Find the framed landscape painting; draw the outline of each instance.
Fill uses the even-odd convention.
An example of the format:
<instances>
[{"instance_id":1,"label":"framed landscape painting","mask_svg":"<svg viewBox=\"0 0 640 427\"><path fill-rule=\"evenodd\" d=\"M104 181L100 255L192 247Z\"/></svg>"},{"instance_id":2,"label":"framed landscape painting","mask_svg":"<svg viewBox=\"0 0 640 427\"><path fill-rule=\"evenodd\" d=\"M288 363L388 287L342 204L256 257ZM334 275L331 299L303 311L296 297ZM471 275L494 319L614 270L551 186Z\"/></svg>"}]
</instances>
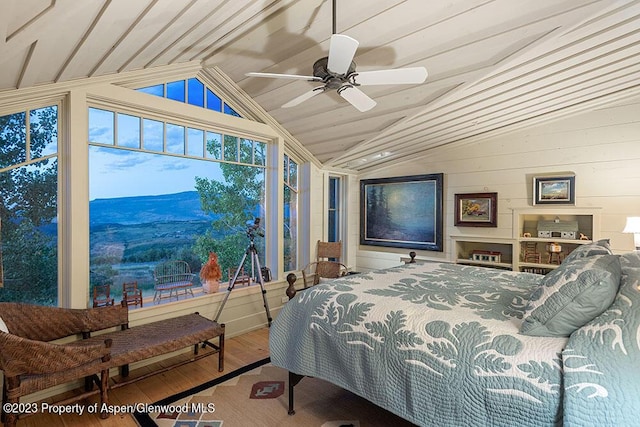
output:
<instances>
[{"instance_id":1,"label":"framed landscape painting","mask_svg":"<svg viewBox=\"0 0 640 427\"><path fill-rule=\"evenodd\" d=\"M455 194L455 215L454 226L481 227L497 227L497 193L470 193L466 194Z\"/></svg>"},{"instance_id":2,"label":"framed landscape painting","mask_svg":"<svg viewBox=\"0 0 640 427\"><path fill-rule=\"evenodd\" d=\"M437 251L443 251L442 234L442 200L443 174L429 174L409 176L362 180L360 182L361 216L360 233L360 245L382 246Z\"/></svg>"},{"instance_id":3,"label":"framed landscape painting","mask_svg":"<svg viewBox=\"0 0 640 427\"><path fill-rule=\"evenodd\" d=\"M534 186L533 193L534 197L533 204L536 205L546 204L553 205L563 204L568 205L575 205L575 176L560 176L556 177L533 177Z\"/></svg>"}]
</instances>

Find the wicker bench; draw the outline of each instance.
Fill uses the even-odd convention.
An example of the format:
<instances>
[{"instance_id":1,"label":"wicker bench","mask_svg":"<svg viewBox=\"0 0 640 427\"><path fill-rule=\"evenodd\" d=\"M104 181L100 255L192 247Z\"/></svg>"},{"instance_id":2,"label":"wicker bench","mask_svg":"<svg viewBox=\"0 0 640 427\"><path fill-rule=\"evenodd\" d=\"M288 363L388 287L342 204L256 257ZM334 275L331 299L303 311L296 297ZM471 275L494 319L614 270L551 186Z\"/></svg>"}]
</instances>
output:
<instances>
[{"instance_id":1,"label":"wicker bench","mask_svg":"<svg viewBox=\"0 0 640 427\"><path fill-rule=\"evenodd\" d=\"M164 297L172 298L175 295L178 300L180 290L185 294L189 293L193 296L192 288L195 275L191 271L188 262L177 260L171 260L157 265L154 270L154 302L158 302ZM162 295L168 291L168 297Z\"/></svg>"},{"instance_id":2,"label":"wicker bench","mask_svg":"<svg viewBox=\"0 0 640 427\"><path fill-rule=\"evenodd\" d=\"M86 382L84 392L57 404L66 404L100 393L101 408L108 404L108 390L119 387L213 354L218 354L218 371L224 370L224 326L194 313L129 328L127 307L120 305L88 309L67 309L15 303L0 303L0 314L10 333L0 332L0 368L4 373L3 402L13 404L18 410L20 397L61 384L82 379ZM181 358L178 362L132 378L128 377L130 364L183 349L193 345L193 354L188 358ZM4 404L2 415L5 427L14 427L20 411L4 411ZM84 339L65 344L57 344L46 342L79 334ZM111 368L120 368L120 378L109 378ZM210 347L213 351L199 351L199 346ZM209 341L218 336L218 345ZM109 413L101 413L105 419Z\"/></svg>"}]
</instances>

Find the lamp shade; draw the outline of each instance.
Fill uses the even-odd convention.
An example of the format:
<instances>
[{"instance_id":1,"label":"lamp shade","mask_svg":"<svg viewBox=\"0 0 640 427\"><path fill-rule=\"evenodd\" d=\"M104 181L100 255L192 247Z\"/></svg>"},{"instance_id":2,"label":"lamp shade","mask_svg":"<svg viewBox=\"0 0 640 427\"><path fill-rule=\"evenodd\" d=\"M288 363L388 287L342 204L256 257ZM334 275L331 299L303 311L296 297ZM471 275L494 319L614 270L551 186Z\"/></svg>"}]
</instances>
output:
<instances>
[{"instance_id":1,"label":"lamp shade","mask_svg":"<svg viewBox=\"0 0 640 427\"><path fill-rule=\"evenodd\" d=\"M626 225L622 233L634 233L634 244L636 251L640 251L640 217L627 217Z\"/></svg>"},{"instance_id":2,"label":"lamp shade","mask_svg":"<svg viewBox=\"0 0 640 427\"><path fill-rule=\"evenodd\" d=\"M627 217L625 228L624 227L623 233L640 233L640 217Z\"/></svg>"}]
</instances>

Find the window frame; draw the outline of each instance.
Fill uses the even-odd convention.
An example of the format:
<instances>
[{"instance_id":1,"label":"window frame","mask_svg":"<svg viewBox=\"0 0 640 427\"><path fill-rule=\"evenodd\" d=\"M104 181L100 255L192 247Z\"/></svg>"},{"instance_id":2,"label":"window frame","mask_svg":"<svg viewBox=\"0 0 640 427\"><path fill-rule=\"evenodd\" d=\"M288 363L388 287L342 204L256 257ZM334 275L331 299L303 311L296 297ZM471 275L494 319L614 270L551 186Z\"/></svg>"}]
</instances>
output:
<instances>
[{"instance_id":1,"label":"window frame","mask_svg":"<svg viewBox=\"0 0 640 427\"><path fill-rule=\"evenodd\" d=\"M197 77L189 77L176 80L165 81L151 85L136 87L132 88L139 92L154 96L156 96L210 110L238 117L243 116L239 113L208 85ZM193 81L202 86L202 105L191 101L190 88ZM183 84L181 96L185 99L178 99L170 97L169 88L169 84L174 86L178 84ZM148 89L159 87L162 86L162 94L154 93ZM217 101L215 106L209 105L210 99L219 101L219 109Z\"/></svg>"},{"instance_id":2,"label":"window frame","mask_svg":"<svg viewBox=\"0 0 640 427\"><path fill-rule=\"evenodd\" d=\"M266 144L265 152L267 159L267 164L263 166L259 164L252 166L265 168L265 200L266 218L263 224L269 224L269 217L274 216L279 217L279 209L273 210L274 206L281 206L282 202L277 201L281 193L269 187L274 180L269 176L276 172L275 162L280 160L272 155L273 151L269 149L270 145L277 144L278 136L269 126L257 122L230 115L214 114L210 110L184 103L177 103L169 99L148 96L148 94L125 88L111 88L126 92L128 96L110 97L87 95L87 108L95 108L139 117L179 125L187 128L203 129L223 135L229 135L239 138L262 142ZM276 230L265 227L265 232L267 236L265 251L265 265L274 267L280 264L273 259L279 254L278 245L279 237L275 239ZM87 119L84 141L88 151L89 142L87 137L88 123ZM205 156L197 158L207 161L224 161ZM173 155L166 152L162 153L148 151L154 154ZM178 154L177 156L191 158L189 155ZM166 111L160 111L163 103L166 107ZM273 277L277 277L278 271L274 271ZM139 149L125 148L129 150L142 151ZM138 98L137 103L132 98ZM89 259L87 254L87 264Z\"/></svg>"},{"instance_id":3,"label":"window frame","mask_svg":"<svg viewBox=\"0 0 640 427\"><path fill-rule=\"evenodd\" d=\"M225 132L233 130L238 136L267 142L265 153L269 158L265 178L267 190L265 205L270 216L263 222L267 234L266 263L271 268L274 280L282 280L283 267L280 255L282 228L280 219L283 199L281 178L282 170L281 162L285 147L296 152L297 144L287 139L278 125L265 118L263 113L254 110L248 97L225 83L226 76L214 70L191 65L170 68L159 74L157 70L63 84L56 83L25 91L11 91L1 95L0 114L7 114L54 105L59 105L58 128L58 158L59 266L58 273L59 293L58 306L72 308L86 308L88 299L86 283L89 279L88 145L87 141L88 123L87 111L89 105L99 108L103 106L137 114L144 110L148 118L178 117L188 123L206 123ZM208 88L242 116L238 117L197 106L139 92L134 89L144 86L152 86L179 79L197 77ZM302 155L301 184L301 230L306 233L308 222L308 203L309 165L317 163Z\"/></svg>"},{"instance_id":4,"label":"window frame","mask_svg":"<svg viewBox=\"0 0 640 427\"><path fill-rule=\"evenodd\" d=\"M0 116L22 113L26 115L25 125L27 130L26 143L26 158L21 167L30 165L48 159L56 158L57 164L57 171L56 198L58 223L57 228L57 272L56 276L57 288L57 306L64 304L64 297L70 293L69 285L64 279L63 260L67 258L66 246L63 238L67 227L63 221L66 199L66 195L63 191L64 183L68 176L65 171L67 146L67 138L65 133L67 117L67 106L66 97L61 94L33 99L27 98L15 103L10 103L6 108L0 108ZM30 147L30 111L56 106L57 112L57 149L55 153L50 153L36 159L31 158ZM2 169L4 173L12 169L14 165ZM4 273L0 265L0 274ZM1 286L4 279L0 278Z\"/></svg>"},{"instance_id":5,"label":"window frame","mask_svg":"<svg viewBox=\"0 0 640 427\"><path fill-rule=\"evenodd\" d=\"M282 156L283 173L281 174L282 184L282 190L284 194L285 187L294 192L296 196L296 210L297 220L295 225L296 231L295 235L296 239L295 254L295 262L292 269L287 269L286 264L284 267L285 272L294 271L299 269L301 265L301 240L300 236L301 210L301 205L300 201L301 193L300 189L301 171L301 162L290 154L289 152L285 151ZM295 188L289 183L290 171L290 166L291 162L296 163L296 179ZM285 200L283 195L282 214L283 229L285 224L284 217L285 210L284 204ZM283 230L282 236L283 240L283 246L282 261L284 266L284 249L285 244L284 237L284 228ZM287 167L285 168L285 162L286 161Z\"/></svg>"},{"instance_id":6,"label":"window frame","mask_svg":"<svg viewBox=\"0 0 640 427\"><path fill-rule=\"evenodd\" d=\"M325 220L326 228L325 233L326 241L333 241L328 238L331 234L329 217L330 218L332 209L330 201L331 199L331 180L334 179L339 183L336 196L338 225L336 225L335 234L336 236L335 241L342 241L342 262L346 264L347 262L347 219L346 215L347 197L347 176L333 173L327 173L326 190L326 216Z\"/></svg>"},{"instance_id":7,"label":"window frame","mask_svg":"<svg viewBox=\"0 0 640 427\"><path fill-rule=\"evenodd\" d=\"M110 85L92 87L85 92L72 93L72 98L78 98L71 105L76 107L71 116L70 131L73 135L72 154L69 161L76 170L75 174L87 177L84 182L74 181L70 183L73 202L68 204L74 206L75 224L84 223L88 226L74 228L75 235L71 242L74 268L69 270L68 281L72 283L87 283L89 279L89 267L88 156L88 107L98 108L191 127L210 130L223 134L232 134L239 137L266 143L267 164L265 166L265 208L268 216L264 222L266 236L265 265L272 267L273 278L277 278L281 268L278 255L279 233L276 228L280 212L282 193L279 189L278 170L278 155L281 151L282 140L275 130L265 124L238 117L223 114L192 105L153 96L128 88ZM89 299L88 286L75 285L66 306L85 308Z\"/></svg>"}]
</instances>

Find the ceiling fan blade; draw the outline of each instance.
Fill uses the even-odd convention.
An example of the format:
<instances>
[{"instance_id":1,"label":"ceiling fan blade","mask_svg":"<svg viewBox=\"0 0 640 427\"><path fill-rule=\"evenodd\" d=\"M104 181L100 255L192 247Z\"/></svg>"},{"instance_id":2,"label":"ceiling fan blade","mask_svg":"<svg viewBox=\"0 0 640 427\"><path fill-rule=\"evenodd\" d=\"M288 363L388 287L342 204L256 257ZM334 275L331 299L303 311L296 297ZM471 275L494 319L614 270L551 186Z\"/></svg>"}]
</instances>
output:
<instances>
[{"instance_id":1,"label":"ceiling fan blade","mask_svg":"<svg viewBox=\"0 0 640 427\"><path fill-rule=\"evenodd\" d=\"M365 112L373 108L376 104L376 102L364 93L352 85L347 84L340 87L337 91L339 95L353 105L357 109L362 112Z\"/></svg>"},{"instance_id":2,"label":"ceiling fan blade","mask_svg":"<svg viewBox=\"0 0 640 427\"><path fill-rule=\"evenodd\" d=\"M358 41L348 36L339 34L335 34L331 36L330 46L327 67L329 71L339 75L343 75L347 73L359 44Z\"/></svg>"},{"instance_id":3,"label":"ceiling fan blade","mask_svg":"<svg viewBox=\"0 0 640 427\"><path fill-rule=\"evenodd\" d=\"M308 76L288 74L267 73L255 72L250 72L245 74L246 76L251 77L279 78L286 79L292 79L312 81L322 81L322 79L314 76Z\"/></svg>"},{"instance_id":4,"label":"ceiling fan blade","mask_svg":"<svg viewBox=\"0 0 640 427\"><path fill-rule=\"evenodd\" d=\"M423 67L414 67L410 68L407 68L384 70L357 72L353 73L349 78L350 82L361 86L370 85L401 84L416 84L423 83L426 79L428 75L427 70Z\"/></svg>"},{"instance_id":5,"label":"ceiling fan blade","mask_svg":"<svg viewBox=\"0 0 640 427\"><path fill-rule=\"evenodd\" d=\"M288 108L296 106L309 99L317 95L322 93L326 90L326 86L318 86L310 91L306 92L301 95L282 105L282 108Z\"/></svg>"}]
</instances>

